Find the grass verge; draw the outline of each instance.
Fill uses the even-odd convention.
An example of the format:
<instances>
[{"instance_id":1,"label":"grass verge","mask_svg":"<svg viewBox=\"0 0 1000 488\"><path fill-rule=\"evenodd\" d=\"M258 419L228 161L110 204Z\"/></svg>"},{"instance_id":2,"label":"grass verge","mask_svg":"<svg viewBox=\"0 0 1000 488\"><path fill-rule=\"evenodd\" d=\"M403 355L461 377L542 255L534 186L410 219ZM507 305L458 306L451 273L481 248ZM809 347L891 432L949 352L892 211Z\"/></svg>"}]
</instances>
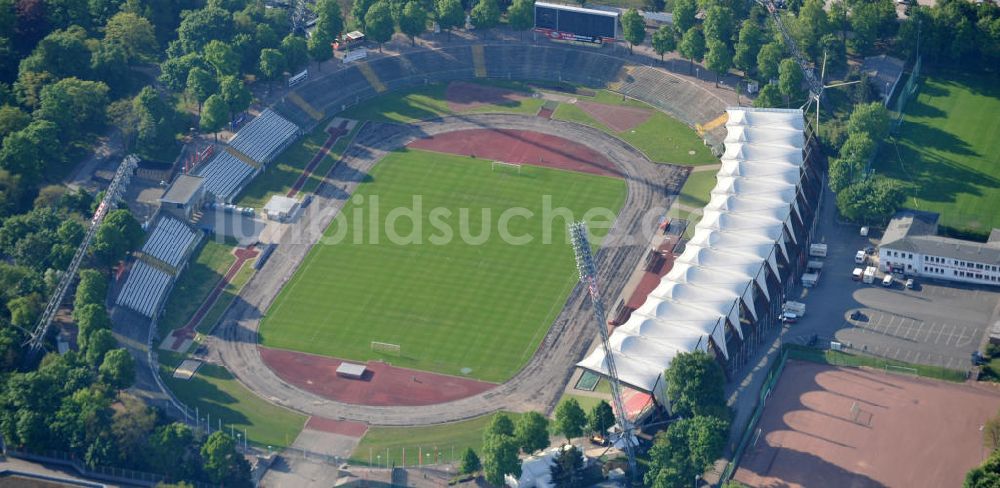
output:
<instances>
[{"instance_id":1,"label":"grass verge","mask_svg":"<svg viewBox=\"0 0 1000 488\"><path fill-rule=\"evenodd\" d=\"M158 332L162 338L171 331L184 326L191 318L207 297L216 284L223 276L235 259L232 254L233 246L227 243L217 241L211 237L207 237L186 268L181 274L168 299L162 319L158 321Z\"/></svg>"},{"instance_id":2,"label":"grass verge","mask_svg":"<svg viewBox=\"0 0 1000 488\"><path fill-rule=\"evenodd\" d=\"M349 459L356 464L386 465L388 456L388 466L404 466L404 448L405 450L405 466L418 466L418 457L423 457L423 463L448 462L461 459L462 454L470 447L481 455L484 430L495 415L487 415L464 421L420 427L373 427L369 429ZM516 422L518 414L506 413Z\"/></svg>"},{"instance_id":3,"label":"grass verge","mask_svg":"<svg viewBox=\"0 0 1000 488\"><path fill-rule=\"evenodd\" d=\"M286 447L292 443L304 426L307 417L263 400L241 385L225 368L204 363L190 380L173 379L173 371L183 359L182 355L159 351L160 375L176 396L191 409L197 408L200 416L204 418L210 416L213 430L217 429L220 421L224 430L231 426L237 431L245 430L251 443L259 446Z\"/></svg>"}]
</instances>

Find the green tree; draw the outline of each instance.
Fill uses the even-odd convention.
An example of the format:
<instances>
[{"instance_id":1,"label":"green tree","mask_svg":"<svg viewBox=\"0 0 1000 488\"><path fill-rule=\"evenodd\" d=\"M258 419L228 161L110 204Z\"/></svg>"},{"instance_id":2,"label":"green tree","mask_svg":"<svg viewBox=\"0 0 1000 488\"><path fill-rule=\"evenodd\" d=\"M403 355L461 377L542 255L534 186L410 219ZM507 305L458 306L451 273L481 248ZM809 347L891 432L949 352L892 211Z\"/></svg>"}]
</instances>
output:
<instances>
[{"instance_id":1,"label":"green tree","mask_svg":"<svg viewBox=\"0 0 1000 488\"><path fill-rule=\"evenodd\" d=\"M288 71L295 73L307 64L309 57L307 40L303 37L290 34L281 41L280 49L285 58Z\"/></svg>"},{"instance_id":2,"label":"green tree","mask_svg":"<svg viewBox=\"0 0 1000 488\"><path fill-rule=\"evenodd\" d=\"M547 448L549 446L548 419L544 416L537 412L532 411L525 414L518 418L515 426L514 437L522 451L528 454Z\"/></svg>"},{"instance_id":3,"label":"green tree","mask_svg":"<svg viewBox=\"0 0 1000 488\"><path fill-rule=\"evenodd\" d=\"M130 395L121 395L121 408L116 410L112 417L111 432L114 441L114 445L118 451L117 457L126 464L134 466L142 462L143 450L147 438L156 426L156 413L141 401Z\"/></svg>"},{"instance_id":4,"label":"green tree","mask_svg":"<svg viewBox=\"0 0 1000 488\"><path fill-rule=\"evenodd\" d=\"M314 7L317 17L316 27L308 41L307 46L310 58L319 64L330 59L333 55L331 44L344 30L344 21L339 2L335 0L318 0Z\"/></svg>"},{"instance_id":5,"label":"green tree","mask_svg":"<svg viewBox=\"0 0 1000 488\"><path fill-rule=\"evenodd\" d=\"M118 344L110 329L99 329L90 333L86 346L85 355L86 362L96 368L103 363L105 357L108 352L116 348Z\"/></svg>"},{"instance_id":6,"label":"green tree","mask_svg":"<svg viewBox=\"0 0 1000 488\"><path fill-rule=\"evenodd\" d=\"M88 78L91 73L90 67L91 51L87 44L88 40L86 31L78 26L73 26L65 30L55 30L39 42L30 55L21 62L20 71L43 72L48 72L56 78L64 78L71 77Z\"/></svg>"},{"instance_id":7,"label":"green tree","mask_svg":"<svg viewBox=\"0 0 1000 488\"><path fill-rule=\"evenodd\" d=\"M214 94L209 96L205 103L205 109L200 119L199 124L202 132L215 134L216 143L218 139L218 131L222 129L226 124L228 120L229 108L223 98L218 94Z\"/></svg>"},{"instance_id":8,"label":"green tree","mask_svg":"<svg viewBox=\"0 0 1000 488\"><path fill-rule=\"evenodd\" d=\"M804 77L801 68L795 60L786 57L779 66L778 81L778 88L785 100L786 107L791 100L796 99L803 93L801 87Z\"/></svg>"},{"instance_id":9,"label":"green tree","mask_svg":"<svg viewBox=\"0 0 1000 488\"><path fill-rule=\"evenodd\" d=\"M671 26L664 24L652 35L651 43L654 50L660 57L662 62L665 54L676 50L677 46L677 42L675 37L673 28Z\"/></svg>"},{"instance_id":10,"label":"green tree","mask_svg":"<svg viewBox=\"0 0 1000 488\"><path fill-rule=\"evenodd\" d=\"M500 10L496 0L478 0L476 4L471 11L470 16L471 23L478 29L488 31L499 25L500 17Z\"/></svg>"},{"instance_id":11,"label":"green tree","mask_svg":"<svg viewBox=\"0 0 1000 488\"><path fill-rule=\"evenodd\" d=\"M831 189L835 193L839 192L864 176L865 160L861 160L852 158L830 158L828 174L828 182Z\"/></svg>"},{"instance_id":12,"label":"green tree","mask_svg":"<svg viewBox=\"0 0 1000 488\"><path fill-rule=\"evenodd\" d=\"M233 48L230 44L219 40L213 40L206 44L202 51L205 61L211 65L215 70L218 77L237 75L239 72L241 61L239 54Z\"/></svg>"},{"instance_id":13,"label":"green tree","mask_svg":"<svg viewBox=\"0 0 1000 488\"><path fill-rule=\"evenodd\" d=\"M212 94L216 92L218 88L216 77L207 70L197 67L193 67L189 72L186 85L186 93L197 103L199 115L201 113L203 102Z\"/></svg>"},{"instance_id":14,"label":"green tree","mask_svg":"<svg viewBox=\"0 0 1000 488\"><path fill-rule=\"evenodd\" d=\"M271 48L261 49L259 60L258 69L260 73L265 80L272 81L276 80L281 77L285 69L285 61L284 56L279 50Z\"/></svg>"},{"instance_id":15,"label":"green tree","mask_svg":"<svg viewBox=\"0 0 1000 488\"><path fill-rule=\"evenodd\" d=\"M679 35L684 36L695 26L698 7L697 0L674 0L672 13L673 15L673 24Z\"/></svg>"},{"instance_id":16,"label":"green tree","mask_svg":"<svg viewBox=\"0 0 1000 488\"><path fill-rule=\"evenodd\" d=\"M632 53L632 50L635 45L641 45L644 40L646 35L645 28L645 23L642 17L635 8L630 8L622 15L621 20L623 32L623 36L629 44L629 52Z\"/></svg>"},{"instance_id":17,"label":"green tree","mask_svg":"<svg viewBox=\"0 0 1000 488\"><path fill-rule=\"evenodd\" d=\"M89 304L73 311L73 317L77 324L78 330L77 342L81 349L85 351L90 348L90 337L95 334L98 330L111 330L111 321L106 309L103 304L97 303Z\"/></svg>"},{"instance_id":18,"label":"green tree","mask_svg":"<svg viewBox=\"0 0 1000 488\"><path fill-rule=\"evenodd\" d=\"M225 76L220 81L220 85L219 94L227 105L229 114L230 115L244 111L249 107L252 101L252 96L250 92L246 87L242 80L234 76Z\"/></svg>"},{"instance_id":19,"label":"green tree","mask_svg":"<svg viewBox=\"0 0 1000 488\"><path fill-rule=\"evenodd\" d=\"M1000 451L993 451L981 465L971 470L967 473L963 483L963 488L995 488L1000 485Z\"/></svg>"},{"instance_id":20,"label":"green tree","mask_svg":"<svg viewBox=\"0 0 1000 488\"><path fill-rule=\"evenodd\" d=\"M350 16L352 19L354 26L359 30L367 33L367 27L365 24L365 17L367 12L376 1L377 0L358 0L353 2L350 12Z\"/></svg>"},{"instance_id":21,"label":"green tree","mask_svg":"<svg viewBox=\"0 0 1000 488\"><path fill-rule=\"evenodd\" d=\"M75 138L89 130L95 131L103 127L108 103L108 86L101 82L86 81L75 78L65 78L51 85L46 86L41 90L40 103L39 109L34 113L35 117L53 122L57 127L60 133L65 135L62 140L66 141Z\"/></svg>"},{"instance_id":22,"label":"green tree","mask_svg":"<svg viewBox=\"0 0 1000 488\"><path fill-rule=\"evenodd\" d=\"M863 133L868 135L872 141L881 141L886 137L889 127L889 118L888 111L882 103L876 102L865 104L857 105L852 112L848 122L847 130L849 134Z\"/></svg>"},{"instance_id":23,"label":"green tree","mask_svg":"<svg viewBox=\"0 0 1000 488\"><path fill-rule=\"evenodd\" d=\"M181 16L183 17L177 30L177 41L182 54L198 52L211 40L227 40L231 38L233 33L233 24L232 15L226 10L216 7L209 6L201 9L187 11Z\"/></svg>"},{"instance_id":24,"label":"green tree","mask_svg":"<svg viewBox=\"0 0 1000 488\"><path fill-rule=\"evenodd\" d=\"M137 61L150 61L156 58L158 50L158 45L153 27L149 20L131 12L119 12L108 20L104 29L104 42L122 47L125 51L130 63Z\"/></svg>"},{"instance_id":25,"label":"green tree","mask_svg":"<svg viewBox=\"0 0 1000 488\"><path fill-rule=\"evenodd\" d=\"M379 44L379 52L382 52L382 44L390 40L394 31L394 24L391 12L390 5L385 1L378 1L370 8L365 15L366 36Z\"/></svg>"},{"instance_id":26,"label":"green tree","mask_svg":"<svg viewBox=\"0 0 1000 488\"><path fill-rule=\"evenodd\" d=\"M667 395L670 400L672 413L682 416L713 415L726 417L724 392L725 376L721 367L712 356L702 351L677 354L664 374L667 385Z\"/></svg>"},{"instance_id":27,"label":"green tree","mask_svg":"<svg viewBox=\"0 0 1000 488\"><path fill-rule=\"evenodd\" d=\"M876 146L870 137L867 132L850 132L847 138L841 147L840 153L840 157L846 159L850 159L858 161L867 161L875 154Z\"/></svg>"},{"instance_id":28,"label":"green tree","mask_svg":"<svg viewBox=\"0 0 1000 488\"><path fill-rule=\"evenodd\" d=\"M555 420L553 426L553 431L566 437L568 444L572 438L580 437L583 433L587 421L586 414L574 398L566 398L557 407L555 411Z\"/></svg>"},{"instance_id":29,"label":"green tree","mask_svg":"<svg viewBox=\"0 0 1000 488\"><path fill-rule=\"evenodd\" d=\"M190 478L194 473L197 467L195 458L189 450L194 443L194 435L189 427L178 422L160 426L148 437L146 450L147 456L147 462L154 472L168 473L173 480Z\"/></svg>"},{"instance_id":30,"label":"green tree","mask_svg":"<svg viewBox=\"0 0 1000 488\"><path fill-rule=\"evenodd\" d=\"M498 435L486 439L483 447L482 466L486 481L495 486L502 486L504 482L504 476L508 474L519 478L521 474L521 464L518 455L518 444L512 436Z\"/></svg>"},{"instance_id":31,"label":"green tree","mask_svg":"<svg viewBox=\"0 0 1000 488\"><path fill-rule=\"evenodd\" d=\"M110 266L125 257L127 253L137 248L143 239L143 232L139 224L127 209L119 209L110 212L105 218L95 236L91 248L94 256L103 261L106 265Z\"/></svg>"},{"instance_id":32,"label":"green tree","mask_svg":"<svg viewBox=\"0 0 1000 488\"><path fill-rule=\"evenodd\" d=\"M820 41L824 35L830 32L830 23L825 9L823 0L806 0L796 17L792 31L799 48L809 57L821 61L822 55L820 48Z\"/></svg>"},{"instance_id":33,"label":"green tree","mask_svg":"<svg viewBox=\"0 0 1000 488\"><path fill-rule=\"evenodd\" d=\"M734 22L733 13L730 8L719 5L713 5L707 9L703 25L704 35L708 44L714 40L728 45L731 41Z\"/></svg>"},{"instance_id":34,"label":"green tree","mask_svg":"<svg viewBox=\"0 0 1000 488\"><path fill-rule=\"evenodd\" d=\"M172 90L180 92L185 89L190 70L195 67L199 67L203 69L210 69L213 67L199 54L195 53L191 53L178 57L170 58L161 63L160 68L161 72L159 80Z\"/></svg>"},{"instance_id":35,"label":"green tree","mask_svg":"<svg viewBox=\"0 0 1000 488\"><path fill-rule=\"evenodd\" d=\"M412 46L415 46L415 38L426 30L427 22L427 13L417 1L409 0L403 9L399 21L399 26L401 31L410 38Z\"/></svg>"},{"instance_id":36,"label":"green tree","mask_svg":"<svg viewBox=\"0 0 1000 488\"><path fill-rule=\"evenodd\" d=\"M448 32L448 39L451 40L451 30L456 27L460 26L464 22L465 14L460 0L436 0L435 6L437 13L437 20L440 28Z\"/></svg>"},{"instance_id":37,"label":"green tree","mask_svg":"<svg viewBox=\"0 0 1000 488\"><path fill-rule=\"evenodd\" d=\"M761 79L765 81L777 78L779 73L779 66L784 56L782 46L778 43L772 42L762 46L757 56L757 69Z\"/></svg>"},{"instance_id":38,"label":"green tree","mask_svg":"<svg viewBox=\"0 0 1000 488\"><path fill-rule=\"evenodd\" d=\"M583 456L576 446L571 446L560 451L556 456L550 468L550 473L552 485L556 488L574 488L584 485L584 480L583 471L584 467Z\"/></svg>"},{"instance_id":39,"label":"green tree","mask_svg":"<svg viewBox=\"0 0 1000 488\"><path fill-rule=\"evenodd\" d=\"M704 56L706 47L704 37L699 28L690 28L684 35L678 47L679 54L684 58L689 60L689 73L693 73L693 63L696 61L701 62Z\"/></svg>"},{"instance_id":40,"label":"green tree","mask_svg":"<svg viewBox=\"0 0 1000 488\"><path fill-rule=\"evenodd\" d=\"M132 356L124 349L114 349L106 353L98 371L102 380L109 386L117 390L121 390L127 388L133 384L135 380L135 365Z\"/></svg>"},{"instance_id":41,"label":"green tree","mask_svg":"<svg viewBox=\"0 0 1000 488\"><path fill-rule=\"evenodd\" d=\"M475 451L470 446L463 455L459 469L460 473L467 474L472 474L479 471L481 468L481 463L479 458Z\"/></svg>"},{"instance_id":42,"label":"green tree","mask_svg":"<svg viewBox=\"0 0 1000 488\"><path fill-rule=\"evenodd\" d=\"M898 209L905 199L905 190L901 182L884 178L871 177L861 179L849 185L838 192L836 198L838 209L845 218L855 222L880 224L886 222Z\"/></svg>"},{"instance_id":43,"label":"green tree","mask_svg":"<svg viewBox=\"0 0 1000 488\"><path fill-rule=\"evenodd\" d=\"M19 131L27 127L31 121L31 116L19 108L11 105L0 106L0 141L9 134L13 132Z\"/></svg>"},{"instance_id":44,"label":"green tree","mask_svg":"<svg viewBox=\"0 0 1000 488\"><path fill-rule=\"evenodd\" d=\"M727 45L719 41L713 40L708 42L708 51L705 57L706 67L716 74L715 84L717 88L720 75L726 74L732 66L732 56Z\"/></svg>"},{"instance_id":45,"label":"green tree","mask_svg":"<svg viewBox=\"0 0 1000 488\"><path fill-rule=\"evenodd\" d=\"M217 431L208 436L201 449L201 455L204 461L203 467L205 472L213 483L235 486L250 486L249 474L250 474L249 464L236 450L236 445L234 439L223 432Z\"/></svg>"},{"instance_id":46,"label":"green tree","mask_svg":"<svg viewBox=\"0 0 1000 488\"><path fill-rule=\"evenodd\" d=\"M513 422L507 414L501 412L497 414L491 419L484 432L484 441L497 436L503 436L514 437L515 427Z\"/></svg>"},{"instance_id":47,"label":"green tree","mask_svg":"<svg viewBox=\"0 0 1000 488\"><path fill-rule=\"evenodd\" d=\"M757 67L757 58L762 46L763 34L755 19L746 19L742 24L735 49L733 60L735 66L741 70L747 75Z\"/></svg>"},{"instance_id":48,"label":"green tree","mask_svg":"<svg viewBox=\"0 0 1000 488\"><path fill-rule=\"evenodd\" d=\"M722 454L728 435L728 422L713 416L696 416L689 418L684 418L671 423L667 430L658 434L649 452L650 464L645 477L646 485L656 488L668 488L678 486L688 486L696 475L701 475Z\"/></svg>"},{"instance_id":49,"label":"green tree","mask_svg":"<svg viewBox=\"0 0 1000 488\"><path fill-rule=\"evenodd\" d=\"M532 28L534 24L534 0L514 0L507 12L508 23L511 28L521 34L523 39L523 32Z\"/></svg>"},{"instance_id":50,"label":"green tree","mask_svg":"<svg viewBox=\"0 0 1000 488\"><path fill-rule=\"evenodd\" d=\"M6 305L10 315L10 323L15 326L25 329L32 327L34 325L41 313L44 305L41 296L36 293L35 293L11 299Z\"/></svg>"},{"instance_id":51,"label":"green tree","mask_svg":"<svg viewBox=\"0 0 1000 488\"><path fill-rule=\"evenodd\" d=\"M607 435L607 430L614 425L616 421L612 407L605 400L601 400L600 402L593 406L591 410L588 414L587 421L588 429L593 432L603 436Z\"/></svg>"}]
</instances>

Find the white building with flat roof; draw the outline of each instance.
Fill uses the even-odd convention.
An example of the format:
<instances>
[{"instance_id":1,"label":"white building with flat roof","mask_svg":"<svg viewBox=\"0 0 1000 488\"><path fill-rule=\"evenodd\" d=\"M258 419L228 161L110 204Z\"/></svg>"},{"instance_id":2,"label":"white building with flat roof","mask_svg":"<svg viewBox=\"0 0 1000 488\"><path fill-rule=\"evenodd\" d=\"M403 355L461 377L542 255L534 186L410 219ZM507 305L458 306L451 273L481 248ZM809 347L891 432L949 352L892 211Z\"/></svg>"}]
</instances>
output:
<instances>
[{"instance_id":1,"label":"white building with flat roof","mask_svg":"<svg viewBox=\"0 0 1000 488\"><path fill-rule=\"evenodd\" d=\"M994 229L986 243L982 243L938 236L938 213L904 209L897 213L889 223L879 246L879 268L886 272L900 272L907 275L994 286L1000 285L1000 230Z\"/></svg>"}]
</instances>

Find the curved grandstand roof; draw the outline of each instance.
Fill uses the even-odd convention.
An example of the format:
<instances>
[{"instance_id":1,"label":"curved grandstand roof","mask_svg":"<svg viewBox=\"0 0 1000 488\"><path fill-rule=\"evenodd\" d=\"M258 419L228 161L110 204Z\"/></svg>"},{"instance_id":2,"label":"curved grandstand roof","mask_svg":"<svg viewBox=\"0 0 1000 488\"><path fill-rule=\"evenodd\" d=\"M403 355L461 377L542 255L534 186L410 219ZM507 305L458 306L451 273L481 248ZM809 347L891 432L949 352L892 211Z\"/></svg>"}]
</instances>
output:
<instances>
[{"instance_id":1,"label":"curved grandstand roof","mask_svg":"<svg viewBox=\"0 0 1000 488\"><path fill-rule=\"evenodd\" d=\"M728 110L726 145L716 183L702 217L684 251L673 263L673 267L626 322L613 332L611 352L622 381L657 394L662 385L662 373L678 353L706 349L709 336L720 354L728 358L725 321L742 337L739 311L741 302L756 319L754 283L767 300L771 299L767 284L767 268L779 279L775 248L779 248L787 258L786 235L794 242L796 238L792 221L792 211L798 212L797 201L802 180L804 121L801 110L785 110L736 108ZM604 351L599 348L577 365L605 374L608 370Z\"/></svg>"}]
</instances>

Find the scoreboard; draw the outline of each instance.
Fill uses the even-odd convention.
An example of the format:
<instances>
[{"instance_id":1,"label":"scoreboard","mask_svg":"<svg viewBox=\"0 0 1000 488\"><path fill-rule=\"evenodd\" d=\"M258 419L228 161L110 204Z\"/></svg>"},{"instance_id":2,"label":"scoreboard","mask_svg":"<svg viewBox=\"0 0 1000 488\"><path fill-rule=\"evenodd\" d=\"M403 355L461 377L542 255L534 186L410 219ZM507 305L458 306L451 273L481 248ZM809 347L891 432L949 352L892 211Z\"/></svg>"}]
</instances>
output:
<instances>
[{"instance_id":1,"label":"scoreboard","mask_svg":"<svg viewBox=\"0 0 1000 488\"><path fill-rule=\"evenodd\" d=\"M582 42L597 43L614 42L618 35L618 20L619 14L615 12L564 5L535 2L535 31L554 39Z\"/></svg>"}]
</instances>

